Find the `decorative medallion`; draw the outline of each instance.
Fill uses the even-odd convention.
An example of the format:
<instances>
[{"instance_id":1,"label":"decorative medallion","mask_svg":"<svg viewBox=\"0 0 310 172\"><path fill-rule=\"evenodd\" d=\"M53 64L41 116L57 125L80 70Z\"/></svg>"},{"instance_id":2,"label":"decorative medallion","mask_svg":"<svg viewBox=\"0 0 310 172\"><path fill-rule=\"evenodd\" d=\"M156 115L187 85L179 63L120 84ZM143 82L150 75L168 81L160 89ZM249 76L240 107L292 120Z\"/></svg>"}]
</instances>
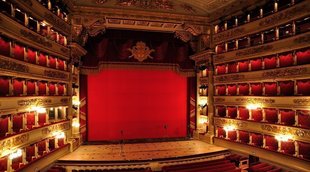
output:
<instances>
[{"instance_id":1,"label":"decorative medallion","mask_svg":"<svg viewBox=\"0 0 310 172\"><path fill-rule=\"evenodd\" d=\"M274 70L265 72L261 75L265 78L281 77L290 76L299 75L303 74L307 72L307 68L306 67L302 67L300 68L286 69Z\"/></svg>"},{"instance_id":2,"label":"decorative medallion","mask_svg":"<svg viewBox=\"0 0 310 172\"><path fill-rule=\"evenodd\" d=\"M190 13L195 14L196 12L196 10L191 6L188 4L184 3L180 5L184 10Z\"/></svg>"},{"instance_id":3,"label":"decorative medallion","mask_svg":"<svg viewBox=\"0 0 310 172\"><path fill-rule=\"evenodd\" d=\"M18 106L40 106L50 104L52 103L52 100L50 99L34 98L33 99L21 100L20 100L17 102Z\"/></svg>"},{"instance_id":4,"label":"decorative medallion","mask_svg":"<svg viewBox=\"0 0 310 172\"><path fill-rule=\"evenodd\" d=\"M153 9L157 9L172 10L174 7L172 2L169 1L171 0L118 0L116 4L120 6L137 7L142 8Z\"/></svg>"},{"instance_id":5,"label":"decorative medallion","mask_svg":"<svg viewBox=\"0 0 310 172\"><path fill-rule=\"evenodd\" d=\"M144 42L140 41L138 42L137 42L135 46L134 45L131 49L127 49L132 53L132 55L128 57L130 58L133 57L139 61L141 62L148 58L152 58L150 59L154 58L149 55L156 50L152 49L150 49Z\"/></svg>"}]
</instances>

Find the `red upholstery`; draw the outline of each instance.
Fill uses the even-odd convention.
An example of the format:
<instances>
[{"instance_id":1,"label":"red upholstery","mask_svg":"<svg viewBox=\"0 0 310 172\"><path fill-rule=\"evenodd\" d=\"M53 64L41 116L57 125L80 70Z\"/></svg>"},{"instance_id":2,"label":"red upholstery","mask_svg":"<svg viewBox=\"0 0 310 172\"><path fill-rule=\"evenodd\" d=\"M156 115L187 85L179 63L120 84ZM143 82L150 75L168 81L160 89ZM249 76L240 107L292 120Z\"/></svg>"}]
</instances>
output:
<instances>
[{"instance_id":1,"label":"red upholstery","mask_svg":"<svg viewBox=\"0 0 310 172\"><path fill-rule=\"evenodd\" d=\"M264 62L265 69L272 69L277 67L277 61L276 56L268 56L270 57L265 57L263 58Z\"/></svg>"},{"instance_id":2,"label":"red upholstery","mask_svg":"<svg viewBox=\"0 0 310 172\"><path fill-rule=\"evenodd\" d=\"M237 108L232 106L228 106L227 109L229 119L230 118L236 118L237 116Z\"/></svg>"},{"instance_id":3,"label":"red upholstery","mask_svg":"<svg viewBox=\"0 0 310 172\"><path fill-rule=\"evenodd\" d=\"M6 77L0 77L0 96L5 96L9 95L9 79Z\"/></svg>"},{"instance_id":4,"label":"red upholstery","mask_svg":"<svg viewBox=\"0 0 310 172\"><path fill-rule=\"evenodd\" d=\"M35 116L34 112L31 112L26 114L26 118L27 124L26 125L28 129L32 129L35 124Z\"/></svg>"},{"instance_id":5,"label":"red upholstery","mask_svg":"<svg viewBox=\"0 0 310 172\"><path fill-rule=\"evenodd\" d=\"M65 145L64 138L59 138L58 141L58 146L60 147Z\"/></svg>"},{"instance_id":6,"label":"red upholstery","mask_svg":"<svg viewBox=\"0 0 310 172\"><path fill-rule=\"evenodd\" d=\"M46 113L39 113L38 116L38 124L41 126L45 125L46 121L47 123L46 118Z\"/></svg>"},{"instance_id":7,"label":"red upholstery","mask_svg":"<svg viewBox=\"0 0 310 172\"><path fill-rule=\"evenodd\" d=\"M14 96L19 96L23 95L23 81L20 79L14 79L13 82L13 92Z\"/></svg>"},{"instance_id":8,"label":"red upholstery","mask_svg":"<svg viewBox=\"0 0 310 172\"><path fill-rule=\"evenodd\" d=\"M254 165L250 167L248 171L250 172L254 172L259 169L265 167L270 166L266 163L261 163Z\"/></svg>"},{"instance_id":9,"label":"red upholstery","mask_svg":"<svg viewBox=\"0 0 310 172\"><path fill-rule=\"evenodd\" d=\"M248 120L249 116L249 110L247 108L243 107L238 107L239 114L239 118L243 120Z\"/></svg>"},{"instance_id":10,"label":"red upholstery","mask_svg":"<svg viewBox=\"0 0 310 172\"><path fill-rule=\"evenodd\" d=\"M265 148L269 150L277 151L278 149L278 141L272 136L265 135L264 137L265 137L266 146Z\"/></svg>"},{"instance_id":11,"label":"red upholstery","mask_svg":"<svg viewBox=\"0 0 310 172\"><path fill-rule=\"evenodd\" d=\"M8 56L9 58L10 54L10 43L9 41L2 37L0 37L0 54L6 56Z\"/></svg>"},{"instance_id":12,"label":"red upholstery","mask_svg":"<svg viewBox=\"0 0 310 172\"><path fill-rule=\"evenodd\" d=\"M234 141L238 140L237 139L237 135L236 131L228 131L227 135L228 133L228 139Z\"/></svg>"},{"instance_id":13,"label":"red upholstery","mask_svg":"<svg viewBox=\"0 0 310 172\"><path fill-rule=\"evenodd\" d=\"M50 38L55 41L57 40L57 33L55 31L51 30L50 31Z\"/></svg>"},{"instance_id":14,"label":"red upholstery","mask_svg":"<svg viewBox=\"0 0 310 172\"><path fill-rule=\"evenodd\" d=\"M249 142L249 133L246 131L241 131L240 129L239 134L239 139L241 143L245 143L248 144Z\"/></svg>"},{"instance_id":15,"label":"red upholstery","mask_svg":"<svg viewBox=\"0 0 310 172\"><path fill-rule=\"evenodd\" d=\"M54 96L56 93L56 87L54 83L49 83L48 86L49 90L49 94L50 96Z\"/></svg>"},{"instance_id":16,"label":"red upholstery","mask_svg":"<svg viewBox=\"0 0 310 172\"><path fill-rule=\"evenodd\" d=\"M21 167L22 163L22 157L21 156L13 159L12 160L12 168L15 170L17 170Z\"/></svg>"},{"instance_id":17,"label":"red upholstery","mask_svg":"<svg viewBox=\"0 0 310 172\"><path fill-rule=\"evenodd\" d=\"M266 121L270 123L277 123L278 121L278 111L275 109L271 108L268 108L264 109L266 117Z\"/></svg>"},{"instance_id":18,"label":"red upholstery","mask_svg":"<svg viewBox=\"0 0 310 172\"><path fill-rule=\"evenodd\" d=\"M295 112L293 110L283 109L281 111L280 109L281 123L281 124L291 126L295 124Z\"/></svg>"},{"instance_id":19,"label":"red upholstery","mask_svg":"<svg viewBox=\"0 0 310 172\"><path fill-rule=\"evenodd\" d=\"M55 143L55 138L51 138L50 140L49 138L49 150L51 151L55 149L56 148Z\"/></svg>"},{"instance_id":20,"label":"red upholstery","mask_svg":"<svg viewBox=\"0 0 310 172\"><path fill-rule=\"evenodd\" d=\"M252 138L252 144L256 146L261 147L263 144L263 136L260 134L251 133L250 135Z\"/></svg>"},{"instance_id":21,"label":"red upholstery","mask_svg":"<svg viewBox=\"0 0 310 172\"><path fill-rule=\"evenodd\" d=\"M309 160L310 160L310 143L298 142L296 143L298 143L299 155L303 158Z\"/></svg>"},{"instance_id":22,"label":"red upholstery","mask_svg":"<svg viewBox=\"0 0 310 172\"><path fill-rule=\"evenodd\" d=\"M58 95L62 96L63 94L64 96L64 85L62 84L58 84Z\"/></svg>"},{"instance_id":23,"label":"red upholstery","mask_svg":"<svg viewBox=\"0 0 310 172\"><path fill-rule=\"evenodd\" d=\"M17 133L20 132L21 129L23 129L23 113L19 114L17 114L13 116L13 131Z\"/></svg>"},{"instance_id":24,"label":"red upholstery","mask_svg":"<svg viewBox=\"0 0 310 172\"><path fill-rule=\"evenodd\" d=\"M258 122L262 121L263 117L262 113L262 109L253 109L252 112L252 118L253 120Z\"/></svg>"},{"instance_id":25,"label":"red upholstery","mask_svg":"<svg viewBox=\"0 0 310 172\"><path fill-rule=\"evenodd\" d=\"M226 86L224 85L218 85L216 86L217 94L218 95L226 95Z\"/></svg>"},{"instance_id":26,"label":"red upholstery","mask_svg":"<svg viewBox=\"0 0 310 172\"><path fill-rule=\"evenodd\" d=\"M35 155L35 145L30 146L26 147L26 160L27 162L31 162L33 159Z\"/></svg>"},{"instance_id":27,"label":"red upholstery","mask_svg":"<svg viewBox=\"0 0 310 172\"><path fill-rule=\"evenodd\" d=\"M237 85L233 84L229 85L227 85L228 95L233 96L237 95Z\"/></svg>"},{"instance_id":28,"label":"red upholstery","mask_svg":"<svg viewBox=\"0 0 310 172\"><path fill-rule=\"evenodd\" d=\"M38 58L39 65L43 66L47 66L47 56L45 54L41 53L39 53Z\"/></svg>"},{"instance_id":29,"label":"red upholstery","mask_svg":"<svg viewBox=\"0 0 310 172\"><path fill-rule=\"evenodd\" d=\"M310 128L310 111L308 110L299 110L297 111L298 119L298 125L301 127L306 128Z\"/></svg>"},{"instance_id":30,"label":"red upholstery","mask_svg":"<svg viewBox=\"0 0 310 172\"><path fill-rule=\"evenodd\" d=\"M242 84L238 84L239 90L239 95L249 95L249 84L243 83Z\"/></svg>"},{"instance_id":31,"label":"red upholstery","mask_svg":"<svg viewBox=\"0 0 310 172\"><path fill-rule=\"evenodd\" d=\"M49 56L49 67L57 69L56 68L56 58L55 58L51 56Z\"/></svg>"},{"instance_id":32,"label":"red upholstery","mask_svg":"<svg viewBox=\"0 0 310 172\"><path fill-rule=\"evenodd\" d=\"M35 81L28 80L26 83L27 89L27 95L30 96L35 95Z\"/></svg>"},{"instance_id":33,"label":"red upholstery","mask_svg":"<svg viewBox=\"0 0 310 172\"><path fill-rule=\"evenodd\" d=\"M221 138L225 138L226 137L226 133L224 129L220 127L217 128L218 133L218 137Z\"/></svg>"},{"instance_id":34,"label":"red upholstery","mask_svg":"<svg viewBox=\"0 0 310 172\"><path fill-rule=\"evenodd\" d=\"M232 62L234 63L228 63L228 73L236 73L237 71L237 64L239 63L236 62Z\"/></svg>"},{"instance_id":35,"label":"red upholstery","mask_svg":"<svg viewBox=\"0 0 310 172\"><path fill-rule=\"evenodd\" d=\"M275 168L273 169L266 172L282 172L282 169L280 168Z\"/></svg>"},{"instance_id":36,"label":"red upholstery","mask_svg":"<svg viewBox=\"0 0 310 172\"><path fill-rule=\"evenodd\" d=\"M36 51L33 50L29 48L27 50L27 58L29 63L36 64L36 58L37 54L36 56Z\"/></svg>"},{"instance_id":37,"label":"red upholstery","mask_svg":"<svg viewBox=\"0 0 310 172\"><path fill-rule=\"evenodd\" d=\"M40 34L44 36L47 36L48 34L47 26L44 26L40 25Z\"/></svg>"},{"instance_id":38,"label":"red upholstery","mask_svg":"<svg viewBox=\"0 0 310 172\"><path fill-rule=\"evenodd\" d=\"M262 68L262 61L259 57L258 59L254 59L250 60L251 67L251 71L255 71L263 69Z\"/></svg>"},{"instance_id":39,"label":"red upholstery","mask_svg":"<svg viewBox=\"0 0 310 172\"><path fill-rule=\"evenodd\" d=\"M277 84L273 82L266 82L268 83L264 83L265 91L265 95L268 96L276 96L277 94Z\"/></svg>"},{"instance_id":40,"label":"red upholstery","mask_svg":"<svg viewBox=\"0 0 310 172\"><path fill-rule=\"evenodd\" d=\"M247 61L243 61L239 62L239 72L248 72L249 70L249 61L245 60Z\"/></svg>"},{"instance_id":41,"label":"red upholstery","mask_svg":"<svg viewBox=\"0 0 310 172\"><path fill-rule=\"evenodd\" d=\"M63 70L64 70L64 67L65 65L63 60L57 59L58 65L58 69Z\"/></svg>"},{"instance_id":42,"label":"red upholstery","mask_svg":"<svg viewBox=\"0 0 310 172\"><path fill-rule=\"evenodd\" d=\"M217 45L217 52L215 53L221 54L219 53L224 53L225 51L225 44L219 44L221 45Z\"/></svg>"},{"instance_id":43,"label":"red upholstery","mask_svg":"<svg viewBox=\"0 0 310 172\"><path fill-rule=\"evenodd\" d=\"M281 150L282 152L287 154L294 155L295 153L295 146L293 141L290 141L284 142L282 140L281 145Z\"/></svg>"},{"instance_id":44,"label":"red upholstery","mask_svg":"<svg viewBox=\"0 0 310 172\"><path fill-rule=\"evenodd\" d=\"M62 45L64 45L65 41L65 37L59 34L59 43Z\"/></svg>"},{"instance_id":45,"label":"red upholstery","mask_svg":"<svg viewBox=\"0 0 310 172\"><path fill-rule=\"evenodd\" d=\"M290 96L294 95L294 82L292 81L281 81L279 82L280 90L280 94L286 96Z\"/></svg>"},{"instance_id":46,"label":"red upholstery","mask_svg":"<svg viewBox=\"0 0 310 172\"><path fill-rule=\"evenodd\" d=\"M7 157L3 157L1 158L0 159L0 170L1 172L6 171L7 171L7 167L8 159Z\"/></svg>"},{"instance_id":47,"label":"red upholstery","mask_svg":"<svg viewBox=\"0 0 310 172\"><path fill-rule=\"evenodd\" d=\"M268 166L257 169L255 172L266 172L273 169L274 167L269 165Z\"/></svg>"},{"instance_id":48,"label":"red upholstery","mask_svg":"<svg viewBox=\"0 0 310 172\"><path fill-rule=\"evenodd\" d=\"M218 65L217 64L216 69L218 75L221 74L225 74L226 72L226 65L224 64L220 64L222 65Z\"/></svg>"},{"instance_id":49,"label":"red upholstery","mask_svg":"<svg viewBox=\"0 0 310 172\"><path fill-rule=\"evenodd\" d=\"M310 94L310 80L298 80L297 83L297 94L305 96L309 96Z\"/></svg>"},{"instance_id":50,"label":"red upholstery","mask_svg":"<svg viewBox=\"0 0 310 172\"><path fill-rule=\"evenodd\" d=\"M14 44L16 45L12 47L13 57L16 59L20 60L24 60L25 54L24 47L18 44Z\"/></svg>"},{"instance_id":51,"label":"red upholstery","mask_svg":"<svg viewBox=\"0 0 310 172\"><path fill-rule=\"evenodd\" d=\"M0 137L3 137L7 135L5 134L9 131L8 130L9 117L5 116L4 117L0 117Z\"/></svg>"},{"instance_id":52,"label":"red upholstery","mask_svg":"<svg viewBox=\"0 0 310 172\"><path fill-rule=\"evenodd\" d=\"M39 92L38 90L39 95L46 95L46 83L44 82L38 82L38 84Z\"/></svg>"},{"instance_id":53,"label":"red upholstery","mask_svg":"<svg viewBox=\"0 0 310 172\"><path fill-rule=\"evenodd\" d=\"M252 95L257 96L261 96L262 94L262 84L260 83L252 83L250 84L251 88L251 91Z\"/></svg>"},{"instance_id":54,"label":"red upholstery","mask_svg":"<svg viewBox=\"0 0 310 172\"><path fill-rule=\"evenodd\" d=\"M279 61L280 67L292 66L294 64L294 60L293 57L291 53L287 53L289 54L284 54L279 56Z\"/></svg>"},{"instance_id":55,"label":"red upholstery","mask_svg":"<svg viewBox=\"0 0 310 172\"><path fill-rule=\"evenodd\" d=\"M305 49L307 50L303 50L296 52L297 59L297 63L298 65L303 64L309 64L310 62L310 49Z\"/></svg>"},{"instance_id":56,"label":"red upholstery","mask_svg":"<svg viewBox=\"0 0 310 172\"><path fill-rule=\"evenodd\" d=\"M38 155L42 156L45 152L46 150L46 141L44 140L42 141L41 141L37 143L38 149Z\"/></svg>"},{"instance_id":57,"label":"red upholstery","mask_svg":"<svg viewBox=\"0 0 310 172\"><path fill-rule=\"evenodd\" d=\"M225 117L226 115L226 107L224 106L216 106L217 114L217 115L221 117Z\"/></svg>"}]
</instances>

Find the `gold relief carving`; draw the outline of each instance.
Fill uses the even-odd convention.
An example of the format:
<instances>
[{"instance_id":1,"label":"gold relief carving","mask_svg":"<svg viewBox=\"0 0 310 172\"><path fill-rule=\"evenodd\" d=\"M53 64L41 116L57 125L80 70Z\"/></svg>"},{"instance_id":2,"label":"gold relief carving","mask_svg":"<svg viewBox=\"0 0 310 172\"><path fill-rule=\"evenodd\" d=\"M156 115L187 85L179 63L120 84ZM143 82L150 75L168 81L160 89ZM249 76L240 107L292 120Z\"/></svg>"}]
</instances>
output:
<instances>
[{"instance_id":1,"label":"gold relief carving","mask_svg":"<svg viewBox=\"0 0 310 172\"><path fill-rule=\"evenodd\" d=\"M8 60L0 59L0 68L4 69L9 70L20 72L25 72L25 73L29 72L29 67L25 65L16 63L17 62L13 62Z\"/></svg>"},{"instance_id":2,"label":"gold relief carving","mask_svg":"<svg viewBox=\"0 0 310 172\"><path fill-rule=\"evenodd\" d=\"M214 102L216 103L225 102L225 98L214 98Z\"/></svg>"},{"instance_id":3,"label":"gold relief carving","mask_svg":"<svg viewBox=\"0 0 310 172\"><path fill-rule=\"evenodd\" d=\"M12 140L10 139L6 139L1 141L0 142L0 150L2 151L10 148L11 146L12 148ZM0 155L1 157L1 153Z\"/></svg>"},{"instance_id":4,"label":"gold relief carving","mask_svg":"<svg viewBox=\"0 0 310 172\"><path fill-rule=\"evenodd\" d=\"M127 49L132 53L132 55L128 57L130 58L133 57L139 61L141 62L148 58L152 58L150 59L154 58L149 55L156 50L152 49L150 49L144 42L140 41L138 42L137 42L135 46L134 45L131 49Z\"/></svg>"},{"instance_id":5,"label":"gold relief carving","mask_svg":"<svg viewBox=\"0 0 310 172\"><path fill-rule=\"evenodd\" d=\"M68 75L62 72L56 71L44 70L44 75L49 77L63 79L67 79L68 77Z\"/></svg>"},{"instance_id":6,"label":"gold relief carving","mask_svg":"<svg viewBox=\"0 0 310 172\"><path fill-rule=\"evenodd\" d=\"M275 100L274 99L266 98L236 98L237 103L238 102L252 103L256 104L254 103L265 103L270 104L275 103Z\"/></svg>"},{"instance_id":7,"label":"gold relief carving","mask_svg":"<svg viewBox=\"0 0 310 172\"><path fill-rule=\"evenodd\" d=\"M12 146L17 146L21 144L26 143L29 139L29 133L25 133L27 134L23 134L13 138L13 142Z\"/></svg>"},{"instance_id":8,"label":"gold relief carving","mask_svg":"<svg viewBox=\"0 0 310 172\"><path fill-rule=\"evenodd\" d=\"M245 78L245 76L243 75L237 74L233 74L235 75L223 76L219 76L215 77L215 78L216 83L218 80L218 82L227 81L237 81Z\"/></svg>"},{"instance_id":9,"label":"gold relief carving","mask_svg":"<svg viewBox=\"0 0 310 172\"><path fill-rule=\"evenodd\" d=\"M52 100L50 99L34 98L35 99L20 100L17 102L18 106L37 106L46 105L52 103Z\"/></svg>"},{"instance_id":10,"label":"gold relief carving","mask_svg":"<svg viewBox=\"0 0 310 172\"><path fill-rule=\"evenodd\" d=\"M309 43L310 41L310 34L306 34L308 35L302 36L293 40L293 42L298 43Z\"/></svg>"},{"instance_id":11,"label":"gold relief carving","mask_svg":"<svg viewBox=\"0 0 310 172\"><path fill-rule=\"evenodd\" d=\"M51 43L47 41L47 39L40 36L34 34L26 30L22 29L20 31L21 35L22 35L27 38L32 40L33 41L38 43L44 46L48 47L52 47L52 44Z\"/></svg>"},{"instance_id":12,"label":"gold relief carving","mask_svg":"<svg viewBox=\"0 0 310 172\"><path fill-rule=\"evenodd\" d=\"M63 98L59 101L61 101L61 103L68 103L69 101L69 99L67 98Z\"/></svg>"},{"instance_id":13,"label":"gold relief carving","mask_svg":"<svg viewBox=\"0 0 310 172\"><path fill-rule=\"evenodd\" d=\"M65 123L58 124L49 126L47 130L48 130L47 133L49 132L58 131L62 130L62 131L70 129L70 127L69 122L65 122Z\"/></svg>"},{"instance_id":14,"label":"gold relief carving","mask_svg":"<svg viewBox=\"0 0 310 172\"><path fill-rule=\"evenodd\" d=\"M251 48L244 50L236 52L236 56L242 56L255 54L263 52L270 50L274 49L273 48L273 46L271 45L262 45L262 46Z\"/></svg>"},{"instance_id":15,"label":"gold relief carving","mask_svg":"<svg viewBox=\"0 0 310 172\"><path fill-rule=\"evenodd\" d=\"M70 24L65 23L65 21L64 21L58 17L53 14L49 12L45 12L44 14L44 18L52 22L54 26L55 26L62 29L64 32L69 33L70 33L71 29L72 28L68 25Z\"/></svg>"},{"instance_id":16,"label":"gold relief carving","mask_svg":"<svg viewBox=\"0 0 310 172\"><path fill-rule=\"evenodd\" d=\"M294 135L301 137L310 137L310 131L308 130L301 129L290 127L283 126L279 126L264 124L265 125L261 125L262 130L265 130L269 132L278 133L286 133Z\"/></svg>"},{"instance_id":17,"label":"gold relief carving","mask_svg":"<svg viewBox=\"0 0 310 172\"><path fill-rule=\"evenodd\" d=\"M43 128L45 129L41 129L43 130L41 131L43 136L47 135L48 133L49 135L49 131L48 128Z\"/></svg>"},{"instance_id":18,"label":"gold relief carving","mask_svg":"<svg viewBox=\"0 0 310 172\"><path fill-rule=\"evenodd\" d=\"M294 104L303 105L310 105L310 99L305 98L301 98L299 99L293 99Z\"/></svg>"},{"instance_id":19,"label":"gold relief carving","mask_svg":"<svg viewBox=\"0 0 310 172\"><path fill-rule=\"evenodd\" d=\"M305 67L301 68L284 69L272 70L273 71L264 72L262 75L262 77L268 78L279 77L290 76L295 75L299 75L304 73L307 72L307 68Z\"/></svg>"},{"instance_id":20,"label":"gold relief carving","mask_svg":"<svg viewBox=\"0 0 310 172\"><path fill-rule=\"evenodd\" d=\"M239 28L238 28L230 30L220 33L214 35L213 40L215 42L219 42L219 41L228 39L232 37L234 37L241 34L245 31L245 28L243 27Z\"/></svg>"},{"instance_id":21,"label":"gold relief carving","mask_svg":"<svg viewBox=\"0 0 310 172\"><path fill-rule=\"evenodd\" d=\"M145 9L145 8L150 9L157 9L172 10L174 7L172 2L169 1L171 0L150 0L146 1L134 0L118 0L117 5L125 7L129 7L132 6Z\"/></svg>"},{"instance_id":22,"label":"gold relief carving","mask_svg":"<svg viewBox=\"0 0 310 172\"><path fill-rule=\"evenodd\" d=\"M192 36L192 34L190 32L181 30L179 30L175 32L175 37L183 41L183 42L187 42L191 40Z\"/></svg>"},{"instance_id":23,"label":"gold relief carving","mask_svg":"<svg viewBox=\"0 0 310 172\"><path fill-rule=\"evenodd\" d=\"M233 125L239 128L246 127L249 125L245 122L237 120L224 119L220 119L218 118L216 119L215 120L215 125L217 126L232 125Z\"/></svg>"},{"instance_id":24,"label":"gold relief carving","mask_svg":"<svg viewBox=\"0 0 310 172\"><path fill-rule=\"evenodd\" d=\"M121 20L119 19L108 19L108 22L112 24L120 24L121 22Z\"/></svg>"}]
</instances>

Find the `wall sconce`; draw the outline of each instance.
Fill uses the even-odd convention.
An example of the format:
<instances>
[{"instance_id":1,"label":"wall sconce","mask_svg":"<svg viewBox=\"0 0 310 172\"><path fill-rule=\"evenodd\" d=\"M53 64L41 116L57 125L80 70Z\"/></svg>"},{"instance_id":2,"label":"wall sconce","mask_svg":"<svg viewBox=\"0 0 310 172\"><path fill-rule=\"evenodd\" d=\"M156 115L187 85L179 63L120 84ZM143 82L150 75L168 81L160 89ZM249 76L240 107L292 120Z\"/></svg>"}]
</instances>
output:
<instances>
[{"instance_id":1,"label":"wall sconce","mask_svg":"<svg viewBox=\"0 0 310 172\"><path fill-rule=\"evenodd\" d=\"M65 133L61 131L56 131L51 134L54 136L56 136L54 137L58 139L65 138Z\"/></svg>"},{"instance_id":2,"label":"wall sconce","mask_svg":"<svg viewBox=\"0 0 310 172\"><path fill-rule=\"evenodd\" d=\"M231 125L225 125L223 128L224 130L228 132L228 131L232 131L236 129L235 126Z\"/></svg>"},{"instance_id":3,"label":"wall sconce","mask_svg":"<svg viewBox=\"0 0 310 172\"><path fill-rule=\"evenodd\" d=\"M32 111L36 111L38 113L46 113L46 109L42 107L36 106L34 106L29 109Z\"/></svg>"},{"instance_id":4,"label":"wall sconce","mask_svg":"<svg viewBox=\"0 0 310 172\"><path fill-rule=\"evenodd\" d=\"M287 142L288 140L292 140L293 138L294 137L290 134L277 134L275 137L276 140L281 141Z\"/></svg>"},{"instance_id":5,"label":"wall sconce","mask_svg":"<svg viewBox=\"0 0 310 172\"><path fill-rule=\"evenodd\" d=\"M80 124L78 118L73 118L72 121L72 127L74 127L79 128L80 126Z\"/></svg>"},{"instance_id":6,"label":"wall sconce","mask_svg":"<svg viewBox=\"0 0 310 172\"><path fill-rule=\"evenodd\" d=\"M207 103L207 99L200 99L198 104L200 108L202 108L206 107Z\"/></svg>"},{"instance_id":7,"label":"wall sconce","mask_svg":"<svg viewBox=\"0 0 310 172\"><path fill-rule=\"evenodd\" d=\"M17 150L13 152L9 155L9 159L11 159L11 160L22 156L22 150L21 149L17 149Z\"/></svg>"},{"instance_id":8,"label":"wall sconce","mask_svg":"<svg viewBox=\"0 0 310 172\"><path fill-rule=\"evenodd\" d=\"M246 108L250 110L254 110L259 108L262 106L259 104L248 104L247 103Z\"/></svg>"},{"instance_id":9,"label":"wall sconce","mask_svg":"<svg viewBox=\"0 0 310 172\"><path fill-rule=\"evenodd\" d=\"M206 116L200 116L199 121L200 124L207 124L208 122L208 117Z\"/></svg>"},{"instance_id":10,"label":"wall sconce","mask_svg":"<svg viewBox=\"0 0 310 172\"><path fill-rule=\"evenodd\" d=\"M75 106L79 106L80 104L80 102L77 96L73 96L72 99L72 104Z\"/></svg>"}]
</instances>

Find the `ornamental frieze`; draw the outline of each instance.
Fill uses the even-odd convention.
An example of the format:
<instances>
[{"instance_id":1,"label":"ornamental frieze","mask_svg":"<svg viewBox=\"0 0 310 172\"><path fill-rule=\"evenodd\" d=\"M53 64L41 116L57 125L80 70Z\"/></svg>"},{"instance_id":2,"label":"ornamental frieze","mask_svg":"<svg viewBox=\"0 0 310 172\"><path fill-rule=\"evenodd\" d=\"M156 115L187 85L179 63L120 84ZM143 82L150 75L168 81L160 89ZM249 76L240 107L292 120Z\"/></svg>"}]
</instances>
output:
<instances>
[{"instance_id":1,"label":"ornamental frieze","mask_svg":"<svg viewBox=\"0 0 310 172\"><path fill-rule=\"evenodd\" d=\"M51 21L53 25L57 27L62 29L64 32L69 33L70 33L71 29L67 23L55 15L49 12L45 12L44 14L44 18L48 20L49 21Z\"/></svg>"},{"instance_id":2,"label":"ornamental frieze","mask_svg":"<svg viewBox=\"0 0 310 172\"><path fill-rule=\"evenodd\" d=\"M48 127L48 132L50 132L50 133L54 131L60 131L61 130L62 131L71 129L70 128L69 122L63 122L65 123L55 124L57 125L52 125Z\"/></svg>"},{"instance_id":3,"label":"ornamental frieze","mask_svg":"<svg viewBox=\"0 0 310 172\"><path fill-rule=\"evenodd\" d=\"M18 106L40 106L50 104L52 103L52 100L50 99L34 98L33 99L21 100L20 100L17 102Z\"/></svg>"},{"instance_id":4,"label":"ornamental frieze","mask_svg":"<svg viewBox=\"0 0 310 172\"><path fill-rule=\"evenodd\" d=\"M215 42L220 42L218 41L229 39L229 38L237 36L245 32L245 28L243 27L239 28L233 29L217 34L214 35L213 40Z\"/></svg>"},{"instance_id":5,"label":"ornamental frieze","mask_svg":"<svg viewBox=\"0 0 310 172\"><path fill-rule=\"evenodd\" d=\"M273 49L273 46L271 45L262 45L262 46L251 48L243 50L236 52L236 56L243 56L255 54L271 50Z\"/></svg>"},{"instance_id":6,"label":"ornamental frieze","mask_svg":"<svg viewBox=\"0 0 310 172\"><path fill-rule=\"evenodd\" d=\"M215 97L214 100L215 103L218 103L225 102L225 98L219 98Z\"/></svg>"},{"instance_id":7,"label":"ornamental frieze","mask_svg":"<svg viewBox=\"0 0 310 172\"><path fill-rule=\"evenodd\" d=\"M294 104L301 105L310 105L310 99L305 98L301 98L299 99L293 99Z\"/></svg>"},{"instance_id":8,"label":"ornamental frieze","mask_svg":"<svg viewBox=\"0 0 310 172\"><path fill-rule=\"evenodd\" d=\"M11 146L12 148L12 140L10 139L5 139L1 141L0 142L0 152L4 151L5 150L10 148ZM1 152L0 155L1 157Z\"/></svg>"},{"instance_id":9,"label":"ornamental frieze","mask_svg":"<svg viewBox=\"0 0 310 172\"><path fill-rule=\"evenodd\" d=\"M18 72L25 72L25 73L29 72L29 67L25 65L16 63L17 62L10 61L8 60L0 59L0 68L3 69L10 70Z\"/></svg>"},{"instance_id":10,"label":"ornamental frieze","mask_svg":"<svg viewBox=\"0 0 310 172\"><path fill-rule=\"evenodd\" d=\"M246 122L237 120L224 119L220 118L215 118L214 121L215 119L214 124L217 126L232 125L233 125L238 128L241 128L246 127L249 125Z\"/></svg>"},{"instance_id":11,"label":"ornamental frieze","mask_svg":"<svg viewBox=\"0 0 310 172\"><path fill-rule=\"evenodd\" d=\"M26 30L22 29L21 28L20 33L21 35L29 39L42 45L48 47L52 47L52 44L47 40L41 36L34 34Z\"/></svg>"},{"instance_id":12,"label":"ornamental frieze","mask_svg":"<svg viewBox=\"0 0 310 172\"><path fill-rule=\"evenodd\" d=\"M235 75L223 76L216 76L215 78L215 82L230 81L237 81L245 78L245 76L240 74L233 74Z\"/></svg>"},{"instance_id":13,"label":"ornamental frieze","mask_svg":"<svg viewBox=\"0 0 310 172\"><path fill-rule=\"evenodd\" d=\"M68 74L62 72L49 70L44 70L44 76L47 76L52 78L67 79L68 79Z\"/></svg>"},{"instance_id":14,"label":"ornamental frieze","mask_svg":"<svg viewBox=\"0 0 310 172\"><path fill-rule=\"evenodd\" d=\"M26 134L19 135L15 137L12 139L12 144L13 142L12 146L17 146L27 142L29 139L29 133L24 133Z\"/></svg>"},{"instance_id":15,"label":"ornamental frieze","mask_svg":"<svg viewBox=\"0 0 310 172\"><path fill-rule=\"evenodd\" d=\"M310 34L308 34L297 38L293 40L293 42L301 44L299 43L309 43L310 41Z\"/></svg>"},{"instance_id":16,"label":"ornamental frieze","mask_svg":"<svg viewBox=\"0 0 310 172\"><path fill-rule=\"evenodd\" d=\"M69 99L67 98L63 98L59 101L64 104L69 102Z\"/></svg>"},{"instance_id":17,"label":"ornamental frieze","mask_svg":"<svg viewBox=\"0 0 310 172\"><path fill-rule=\"evenodd\" d=\"M253 103L264 103L271 104L275 103L275 99L265 98L237 98L234 100L238 102Z\"/></svg>"},{"instance_id":18,"label":"ornamental frieze","mask_svg":"<svg viewBox=\"0 0 310 172\"><path fill-rule=\"evenodd\" d=\"M310 131L308 130L296 128L284 126L278 126L274 125L264 124L265 125L261 125L261 129L269 132L277 133L290 134L295 135L299 137L310 137Z\"/></svg>"},{"instance_id":19,"label":"ornamental frieze","mask_svg":"<svg viewBox=\"0 0 310 172\"><path fill-rule=\"evenodd\" d=\"M284 69L281 69L269 71L263 73L262 76L262 77L266 78L281 77L290 76L299 75L304 73L307 72L307 68L305 67L303 67L301 68Z\"/></svg>"}]
</instances>

